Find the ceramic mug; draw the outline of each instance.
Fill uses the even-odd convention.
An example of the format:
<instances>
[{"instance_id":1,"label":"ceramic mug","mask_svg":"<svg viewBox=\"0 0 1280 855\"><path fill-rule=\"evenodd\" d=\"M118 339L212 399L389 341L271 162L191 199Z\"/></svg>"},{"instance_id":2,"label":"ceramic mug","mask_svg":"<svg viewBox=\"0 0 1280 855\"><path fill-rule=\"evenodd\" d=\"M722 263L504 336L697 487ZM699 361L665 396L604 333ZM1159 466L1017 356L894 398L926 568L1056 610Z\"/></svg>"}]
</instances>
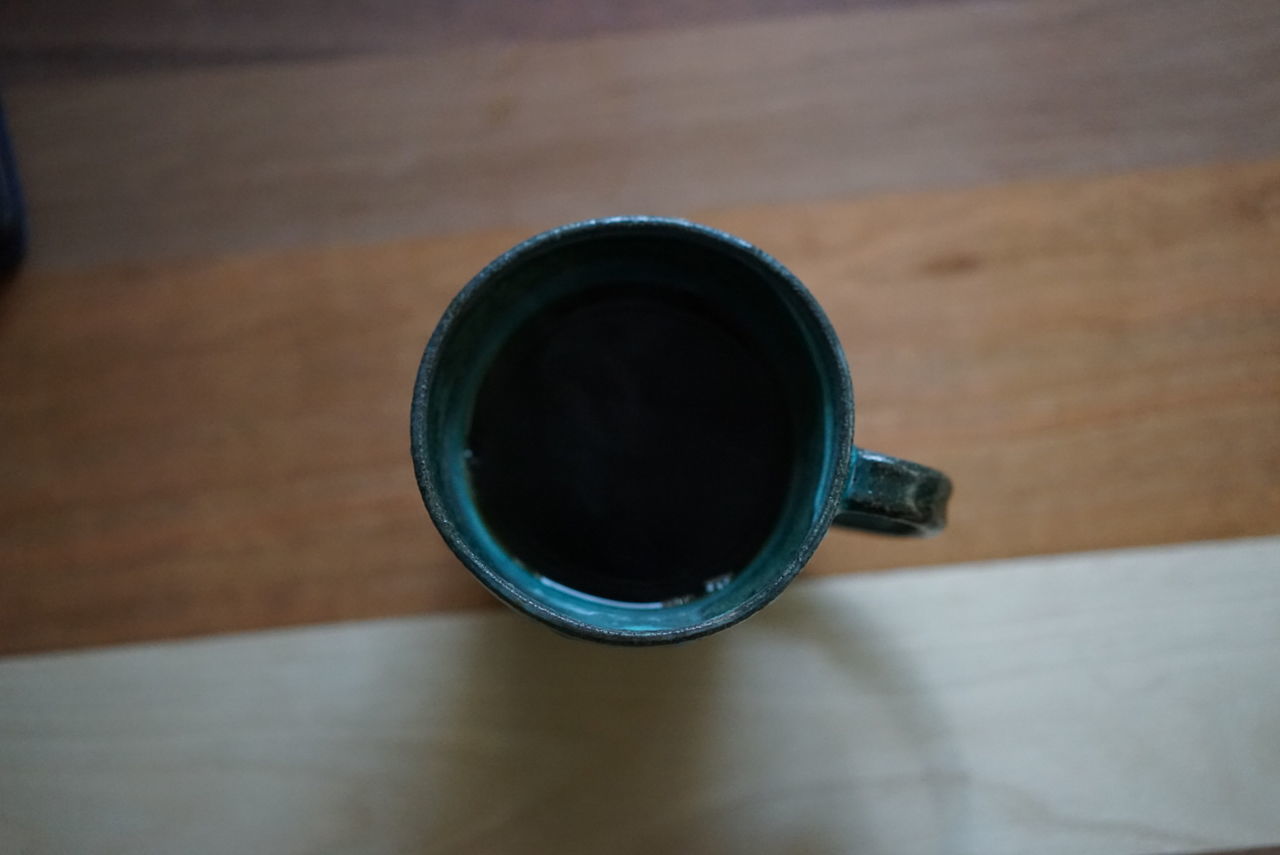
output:
<instances>
[{"instance_id":1,"label":"ceramic mug","mask_svg":"<svg viewBox=\"0 0 1280 855\"><path fill-rule=\"evenodd\" d=\"M411 453L425 505L448 545L477 578L506 603L572 636L623 644L672 643L709 634L743 620L776 597L806 563L832 523L889 534L927 536L943 528L950 482L932 468L859 449L853 446L854 399L844 356L830 323L805 287L774 258L736 237L690 222L656 217L619 217L575 223L537 235L501 255L473 278L448 307L427 345L417 377L411 413Z\"/></svg>"}]
</instances>

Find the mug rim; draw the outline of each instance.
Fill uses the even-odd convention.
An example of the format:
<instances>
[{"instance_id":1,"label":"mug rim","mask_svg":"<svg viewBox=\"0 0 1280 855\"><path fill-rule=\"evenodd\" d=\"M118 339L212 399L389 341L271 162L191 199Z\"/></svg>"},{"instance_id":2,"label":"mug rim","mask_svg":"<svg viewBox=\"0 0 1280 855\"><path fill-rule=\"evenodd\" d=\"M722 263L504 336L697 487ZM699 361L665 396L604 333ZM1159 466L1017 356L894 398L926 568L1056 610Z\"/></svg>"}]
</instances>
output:
<instances>
[{"instance_id":1,"label":"mug rim","mask_svg":"<svg viewBox=\"0 0 1280 855\"><path fill-rule=\"evenodd\" d=\"M571 636L624 645L647 646L689 640L710 634L741 622L775 599L804 567L831 526L850 476L853 449L854 395L844 352L832 325L815 298L794 274L768 253L745 240L709 226L679 218L643 215L625 215L582 220L537 233L504 251L473 276L449 303L428 341L416 375L410 421L411 454L418 486L428 513L450 549L482 584L509 606ZM557 246L586 238L620 234L640 234L690 239L721 252L727 252L763 271L774 285L784 287L819 335L823 351L836 375L832 390L835 442L832 476L813 521L787 559L786 566L740 603L719 614L688 626L658 630L622 630L592 625L548 606L529 594L484 559L468 541L447 508L428 457L427 413L432 384L448 334L471 304L484 296L484 290L507 270Z\"/></svg>"}]
</instances>

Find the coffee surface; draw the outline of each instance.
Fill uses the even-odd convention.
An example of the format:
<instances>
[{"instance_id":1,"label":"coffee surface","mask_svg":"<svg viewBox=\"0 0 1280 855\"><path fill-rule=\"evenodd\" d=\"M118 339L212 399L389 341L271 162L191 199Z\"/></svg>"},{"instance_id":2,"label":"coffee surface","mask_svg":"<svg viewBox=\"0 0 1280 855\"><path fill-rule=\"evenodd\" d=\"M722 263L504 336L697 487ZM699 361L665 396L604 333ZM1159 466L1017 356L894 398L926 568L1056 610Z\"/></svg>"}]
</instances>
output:
<instances>
[{"instance_id":1,"label":"coffee surface","mask_svg":"<svg viewBox=\"0 0 1280 855\"><path fill-rule=\"evenodd\" d=\"M504 549L530 570L559 584L593 596L638 603L667 602L700 594L748 565L778 522L790 478L794 434L785 394L760 344L690 294L657 286L620 283L599 286L543 310L514 332L489 367L478 392L468 435L468 469L473 496L485 524Z\"/></svg>"}]
</instances>

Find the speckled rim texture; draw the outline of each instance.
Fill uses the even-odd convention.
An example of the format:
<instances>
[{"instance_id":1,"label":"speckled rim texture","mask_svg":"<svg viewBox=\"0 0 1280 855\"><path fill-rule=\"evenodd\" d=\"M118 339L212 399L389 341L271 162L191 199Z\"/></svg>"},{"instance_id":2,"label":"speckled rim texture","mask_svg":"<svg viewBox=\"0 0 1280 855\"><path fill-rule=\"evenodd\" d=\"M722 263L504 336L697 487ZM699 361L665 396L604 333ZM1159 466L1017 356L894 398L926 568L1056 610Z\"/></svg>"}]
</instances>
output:
<instances>
[{"instance_id":1,"label":"speckled rim texture","mask_svg":"<svg viewBox=\"0 0 1280 855\"><path fill-rule=\"evenodd\" d=\"M832 523L849 479L853 452L854 396L848 370L838 338L818 303L798 279L773 257L746 241L710 227L679 219L647 216L622 216L579 221L541 233L504 252L476 275L450 303L429 340L417 374L410 421L411 454L419 487L427 510L450 548L478 579L504 602L568 635L621 645L654 645L690 640L727 628L749 617L777 597L809 560ZM472 545L450 515L430 459L432 443L427 424L432 383L452 328L472 304L484 299L487 286L515 266L563 244L601 236L663 237L698 243L738 259L759 272L798 308L816 359L826 362L827 379L823 380L831 410L827 413L826 466L831 470L822 495L813 497L818 510L804 535L785 562L780 562L772 581L761 586L737 606L700 622L677 628L640 632L595 626L551 608L539 601L486 561Z\"/></svg>"}]
</instances>

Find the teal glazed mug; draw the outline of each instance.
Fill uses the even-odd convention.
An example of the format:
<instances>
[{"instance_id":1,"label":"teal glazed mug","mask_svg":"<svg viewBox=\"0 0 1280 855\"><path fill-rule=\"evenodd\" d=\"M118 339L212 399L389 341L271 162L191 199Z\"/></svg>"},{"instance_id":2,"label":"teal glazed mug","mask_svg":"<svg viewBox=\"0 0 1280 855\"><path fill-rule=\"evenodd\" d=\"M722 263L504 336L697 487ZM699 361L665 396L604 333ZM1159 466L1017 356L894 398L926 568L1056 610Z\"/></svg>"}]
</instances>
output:
<instances>
[{"instance_id":1,"label":"teal glazed mug","mask_svg":"<svg viewBox=\"0 0 1280 855\"><path fill-rule=\"evenodd\" d=\"M652 217L619 217L575 223L537 235L501 255L473 278L448 307L428 343L417 376L411 412L411 453L424 504L447 543L476 577L507 604L571 636L630 645L676 642L707 635L745 619L775 598L807 562L832 523L893 535L930 535L942 529L951 482L934 469L854 447L854 398L843 352L827 319L805 287L773 257L737 238L694 222Z\"/></svg>"}]
</instances>

